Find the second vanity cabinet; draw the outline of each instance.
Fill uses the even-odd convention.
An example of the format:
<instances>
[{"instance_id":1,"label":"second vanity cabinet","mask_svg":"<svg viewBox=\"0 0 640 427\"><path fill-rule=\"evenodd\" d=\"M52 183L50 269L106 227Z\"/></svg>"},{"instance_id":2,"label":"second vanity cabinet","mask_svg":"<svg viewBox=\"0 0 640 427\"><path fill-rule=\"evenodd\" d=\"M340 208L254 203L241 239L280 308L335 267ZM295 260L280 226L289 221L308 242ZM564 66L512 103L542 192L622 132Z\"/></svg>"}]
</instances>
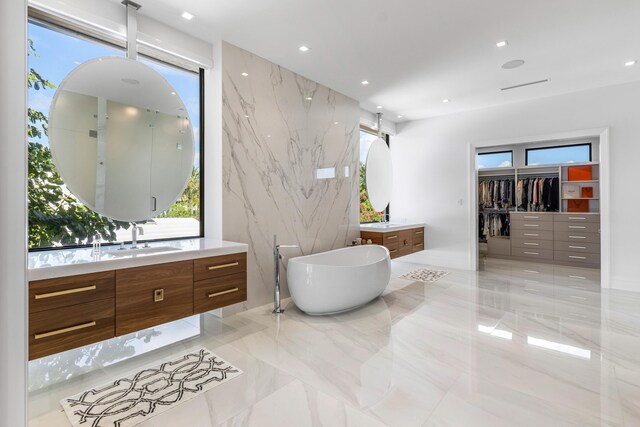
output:
<instances>
[{"instance_id":1,"label":"second vanity cabinet","mask_svg":"<svg viewBox=\"0 0 640 427\"><path fill-rule=\"evenodd\" d=\"M420 251L424 250L424 227L413 227L411 228L396 230L374 230L368 231L361 230L361 238L365 240L371 240L373 244L381 245L388 248L392 259Z\"/></svg>"},{"instance_id":2,"label":"second vanity cabinet","mask_svg":"<svg viewBox=\"0 0 640 427\"><path fill-rule=\"evenodd\" d=\"M127 268L110 271L34 281L29 282L29 359L31 360L130 333L218 308L245 301L247 297L246 253L236 253L227 255Z\"/></svg>"}]
</instances>

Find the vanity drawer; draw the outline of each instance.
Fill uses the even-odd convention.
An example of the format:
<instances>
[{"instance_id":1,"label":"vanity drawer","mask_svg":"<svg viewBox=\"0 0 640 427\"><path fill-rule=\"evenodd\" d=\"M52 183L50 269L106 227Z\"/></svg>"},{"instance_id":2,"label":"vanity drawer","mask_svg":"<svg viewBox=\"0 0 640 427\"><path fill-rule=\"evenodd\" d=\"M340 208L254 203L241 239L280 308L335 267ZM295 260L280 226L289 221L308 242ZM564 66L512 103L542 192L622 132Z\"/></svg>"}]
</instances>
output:
<instances>
[{"instance_id":1,"label":"vanity drawer","mask_svg":"<svg viewBox=\"0 0 640 427\"><path fill-rule=\"evenodd\" d=\"M511 255L515 257L527 258L545 260L552 260L554 256L553 250L546 250L523 248L518 248L512 247L511 251Z\"/></svg>"},{"instance_id":2,"label":"vanity drawer","mask_svg":"<svg viewBox=\"0 0 640 427\"><path fill-rule=\"evenodd\" d=\"M541 222L553 222L554 218L553 214L546 213L526 212L520 213L511 213L510 216L512 221L514 220L522 222L536 223Z\"/></svg>"},{"instance_id":3,"label":"vanity drawer","mask_svg":"<svg viewBox=\"0 0 640 427\"><path fill-rule=\"evenodd\" d=\"M394 244L400 241L400 233L398 232L390 232L388 233L383 233L383 243L385 246L389 244Z\"/></svg>"},{"instance_id":4,"label":"vanity drawer","mask_svg":"<svg viewBox=\"0 0 640 427\"><path fill-rule=\"evenodd\" d=\"M245 273L231 275L194 282L194 313L201 313L247 300L247 277Z\"/></svg>"},{"instance_id":5,"label":"vanity drawer","mask_svg":"<svg viewBox=\"0 0 640 427\"><path fill-rule=\"evenodd\" d=\"M558 241L570 242L591 243L600 243L600 234L598 233L571 232L566 231L555 231L555 240Z\"/></svg>"},{"instance_id":6,"label":"vanity drawer","mask_svg":"<svg viewBox=\"0 0 640 427\"><path fill-rule=\"evenodd\" d=\"M116 271L116 335L122 335L193 315L193 260L172 263L162 264L120 270Z\"/></svg>"},{"instance_id":7,"label":"vanity drawer","mask_svg":"<svg viewBox=\"0 0 640 427\"><path fill-rule=\"evenodd\" d=\"M371 232L361 231L360 237L364 240L363 244L365 244L367 240L371 240L373 245L374 244L379 245L383 245L383 234L381 233L377 233Z\"/></svg>"},{"instance_id":8,"label":"vanity drawer","mask_svg":"<svg viewBox=\"0 0 640 427\"><path fill-rule=\"evenodd\" d=\"M247 268L246 257L246 253L239 253L235 254L207 258L197 259L193 260L194 272L194 280L198 281L218 277L245 272Z\"/></svg>"},{"instance_id":9,"label":"vanity drawer","mask_svg":"<svg viewBox=\"0 0 640 427\"><path fill-rule=\"evenodd\" d=\"M596 265L600 263L600 253L584 253L561 251L556 251L554 255L554 260L559 261L568 262L580 264L591 264Z\"/></svg>"},{"instance_id":10,"label":"vanity drawer","mask_svg":"<svg viewBox=\"0 0 640 427\"><path fill-rule=\"evenodd\" d=\"M510 233L512 238L531 240L554 240L554 231L527 230L523 230L511 229Z\"/></svg>"},{"instance_id":11,"label":"vanity drawer","mask_svg":"<svg viewBox=\"0 0 640 427\"><path fill-rule=\"evenodd\" d=\"M551 221L535 221L523 220L512 218L510 223L511 229L527 230L548 231L554 231L554 223Z\"/></svg>"},{"instance_id":12,"label":"vanity drawer","mask_svg":"<svg viewBox=\"0 0 640 427\"><path fill-rule=\"evenodd\" d=\"M404 256L413 253L413 240L414 230L403 230L398 233L399 243L399 256Z\"/></svg>"},{"instance_id":13,"label":"vanity drawer","mask_svg":"<svg viewBox=\"0 0 640 427\"><path fill-rule=\"evenodd\" d=\"M555 222L555 231L564 232L569 232L592 233L598 233L600 229L600 223L586 223L564 222Z\"/></svg>"},{"instance_id":14,"label":"vanity drawer","mask_svg":"<svg viewBox=\"0 0 640 427\"><path fill-rule=\"evenodd\" d=\"M600 214L587 214L571 213L569 214L555 214L554 218L556 222L586 223L600 223Z\"/></svg>"},{"instance_id":15,"label":"vanity drawer","mask_svg":"<svg viewBox=\"0 0 640 427\"><path fill-rule=\"evenodd\" d=\"M424 228L415 228L417 229L413 229L413 235L414 243L419 240L423 240L424 238Z\"/></svg>"},{"instance_id":16,"label":"vanity drawer","mask_svg":"<svg viewBox=\"0 0 640 427\"><path fill-rule=\"evenodd\" d=\"M537 240L523 239L513 238L511 241L511 246L514 248L521 248L539 250L537 249L544 250L554 250L554 245L553 241L549 240Z\"/></svg>"},{"instance_id":17,"label":"vanity drawer","mask_svg":"<svg viewBox=\"0 0 640 427\"><path fill-rule=\"evenodd\" d=\"M29 317L29 359L31 360L115 337L115 300L111 298L72 306L31 313Z\"/></svg>"},{"instance_id":18,"label":"vanity drawer","mask_svg":"<svg viewBox=\"0 0 640 427\"><path fill-rule=\"evenodd\" d=\"M424 242L422 241L418 241L417 243L414 239L413 248L413 252L416 252L424 250Z\"/></svg>"},{"instance_id":19,"label":"vanity drawer","mask_svg":"<svg viewBox=\"0 0 640 427\"><path fill-rule=\"evenodd\" d=\"M115 297L115 271L104 272L36 281L29 282L29 312L32 313L47 310Z\"/></svg>"},{"instance_id":20,"label":"vanity drawer","mask_svg":"<svg viewBox=\"0 0 640 427\"><path fill-rule=\"evenodd\" d=\"M396 258L401 255L399 255L399 245L397 244L392 244L390 245L384 245L389 251L391 260L392 259Z\"/></svg>"},{"instance_id":21,"label":"vanity drawer","mask_svg":"<svg viewBox=\"0 0 640 427\"><path fill-rule=\"evenodd\" d=\"M554 247L555 251L561 251L581 253L593 253L600 254L600 243L585 243L556 241Z\"/></svg>"}]
</instances>

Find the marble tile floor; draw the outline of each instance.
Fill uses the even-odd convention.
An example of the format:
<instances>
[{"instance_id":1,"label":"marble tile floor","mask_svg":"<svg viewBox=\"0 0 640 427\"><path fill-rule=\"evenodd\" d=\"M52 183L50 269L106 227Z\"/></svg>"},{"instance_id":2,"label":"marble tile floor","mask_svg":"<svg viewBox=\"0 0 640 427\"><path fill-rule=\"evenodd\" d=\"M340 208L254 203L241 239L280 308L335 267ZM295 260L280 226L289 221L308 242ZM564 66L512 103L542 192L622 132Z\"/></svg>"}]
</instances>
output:
<instances>
[{"instance_id":1,"label":"marble tile floor","mask_svg":"<svg viewBox=\"0 0 640 427\"><path fill-rule=\"evenodd\" d=\"M335 316L313 317L303 314L288 300L285 315L275 318L269 305L221 319L208 314L201 318L200 334L105 367L69 352L45 360L57 373L57 377L33 376L30 397L30 427L54 427L70 425L57 403L60 399L189 349L205 346L244 371L243 375L142 423L141 427L291 426L640 426L640 293L600 290L598 271L510 261L484 259L479 273L449 269L450 274L434 283L411 282L397 277L422 265L393 260L392 281L382 297L358 310ZM119 354L108 357L104 353L101 360L120 359ZM117 353L118 348L108 347L102 350Z\"/></svg>"}]
</instances>

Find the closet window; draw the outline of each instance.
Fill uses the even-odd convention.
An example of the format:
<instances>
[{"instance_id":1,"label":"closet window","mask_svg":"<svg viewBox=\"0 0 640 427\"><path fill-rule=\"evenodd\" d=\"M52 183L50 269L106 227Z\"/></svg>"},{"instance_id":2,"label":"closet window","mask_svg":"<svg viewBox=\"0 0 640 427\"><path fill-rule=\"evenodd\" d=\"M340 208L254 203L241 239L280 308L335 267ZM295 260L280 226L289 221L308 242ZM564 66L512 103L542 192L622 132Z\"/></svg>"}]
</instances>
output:
<instances>
[{"instance_id":1,"label":"closet window","mask_svg":"<svg viewBox=\"0 0 640 427\"><path fill-rule=\"evenodd\" d=\"M30 20L28 27L29 47L29 69L28 100L29 104L28 143L28 157L29 249L33 250L90 245L96 235L100 235L104 242L122 242L131 240L130 224L112 221L96 213L87 207L67 189L54 164L49 146L47 125L50 105L57 87L69 72L85 61L102 56L126 56L122 48L97 40L45 22ZM145 57L139 57L140 61L146 64L165 77L182 99L187 109L193 126L195 142L195 151L192 174L183 195L165 212L142 224L145 233L141 241L199 237L203 236L201 152L203 140L200 130L200 119L202 104L202 70L198 73Z\"/></svg>"},{"instance_id":2,"label":"closet window","mask_svg":"<svg viewBox=\"0 0 640 427\"><path fill-rule=\"evenodd\" d=\"M488 168L513 167L513 151L501 151L497 152L479 153L477 155L477 168L480 169Z\"/></svg>"},{"instance_id":3,"label":"closet window","mask_svg":"<svg viewBox=\"0 0 640 427\"><path fill-rule=\"evenodd\" d=\"M538 165L575 163L592 162L592 146L590 142L584 144L578 144L559 146L555 146L539 148L526 149L526 165Z\"/></svg>"}]
</instances>

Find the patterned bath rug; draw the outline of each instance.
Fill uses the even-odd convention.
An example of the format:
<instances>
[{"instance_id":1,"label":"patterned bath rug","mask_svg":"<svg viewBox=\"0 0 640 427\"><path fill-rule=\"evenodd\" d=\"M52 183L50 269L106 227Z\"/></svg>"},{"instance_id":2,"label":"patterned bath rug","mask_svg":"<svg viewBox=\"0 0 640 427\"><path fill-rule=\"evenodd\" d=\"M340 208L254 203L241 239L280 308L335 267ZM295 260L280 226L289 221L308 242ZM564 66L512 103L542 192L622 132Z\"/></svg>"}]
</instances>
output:
<instances>
[{"instance_id":1,"label":"patterned bath rug","mask_svg":"<svg viewBox=\"0 0 640 427\"><path fill-rule=\"evenodd\" d=\"M434 282L449 274L447 271L435 270L430 269L426 268L420 268L422 269L417 269L405 274L398 277L409 280L425 282Z\"/></svg>"},{"instance_id":2,"label":"patterned bath rug","mask_svg":"<svg viewBox=\"0 0 640 427\"><path fill-rule=\"evenodd\" d=\"M170 361L143 370L105 385L97 387L64 399L60 402L73 426L78 427L128 427L136 425L229 380L243 374L240 370L206 349L201 349Z\"/></svg>"}]
</instances>

